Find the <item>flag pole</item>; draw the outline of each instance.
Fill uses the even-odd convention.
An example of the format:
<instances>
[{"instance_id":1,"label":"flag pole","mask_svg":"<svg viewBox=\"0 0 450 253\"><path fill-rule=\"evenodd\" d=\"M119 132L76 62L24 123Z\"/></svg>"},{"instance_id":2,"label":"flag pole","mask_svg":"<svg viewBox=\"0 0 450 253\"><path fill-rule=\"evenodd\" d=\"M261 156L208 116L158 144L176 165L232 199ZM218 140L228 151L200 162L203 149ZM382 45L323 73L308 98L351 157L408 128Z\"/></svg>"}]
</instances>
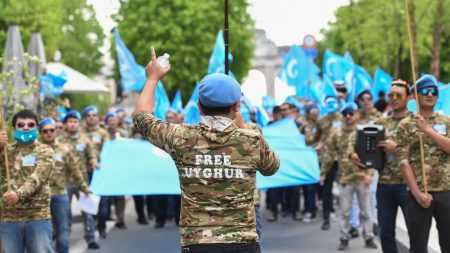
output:
<instances>
[{"instance_id":1,"label":"flag pole","mask_svg":"<svg viewBox=\"0 0 450 253\"><path fill-rule=\"evenodd\" d=\"M6 174L7 187L7 191L11 191L10 182L9 164L7 150L7 145L5 142L5 144L3 147L4 159L4 163ZM0 93L0 118L1 124L0 126L1 130L5 130L6 131L4 114L3 111L3 97Z\"/></svg>"},{"instance_id":2,"label":"flag pole","mask_svg":"<svg viewBox=\"0 0 450 253\"><path fill-rule=\"evenodd\" d=\"M411 21L409 13L409 0L405 0L406 13L407 17L408 32L410 48L411 67L412 69L414 89L414 93L416 102L416 115L420 115L420 109L418 99L418 92L416 82L416 73L415 68L416 64L413 51L413 42L411 25ZM421 162L421 167L424 189L425 193L428 193L427 175L426 174L424 166L424 155L423 134L419 133L420 150Z\"/></svg>"},{"instance_id":3,"label":"flag pole","mask_svg":"<svg viewBox=\"0 0 450 253\"><path fill-rule=\"evenodd\" d=\"M229 41L228 30L229 32L228 17L229 12L228 9L228 0L224 0L224 31L225 49L225 74L228 75L229 71L229 60L228 56L229 48Z\"/></svg>"}]
</instances>

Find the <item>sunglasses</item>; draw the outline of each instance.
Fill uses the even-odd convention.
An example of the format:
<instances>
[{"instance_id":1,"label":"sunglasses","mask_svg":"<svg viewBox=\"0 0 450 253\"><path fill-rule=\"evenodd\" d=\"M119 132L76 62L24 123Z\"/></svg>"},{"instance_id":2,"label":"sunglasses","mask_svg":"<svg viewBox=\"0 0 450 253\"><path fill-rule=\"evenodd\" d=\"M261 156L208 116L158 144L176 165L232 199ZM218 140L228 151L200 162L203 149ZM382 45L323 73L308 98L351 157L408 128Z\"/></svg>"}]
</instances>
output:
<instances>
[{"instance_id":1,"label":"sunglasses","mask_svg":"<svg viewBox=\"0 0 450 253\"><path fill-rule=\"evenodd\" d=\"M25 123L23 122L18 122L17 124L17 128L24 128L26 126L29 128L34 128L36 127L36 123L34 122L29 122Z\"/></svg>"},{"instance_id":2,"label":"sunglasses","mask_svg":"<svg viewBox=\"0 0 450 253\"><path fill-rule=\"evenodd\" d=\"M350 111L351 112L345 112L341 115L343 115L343 117L352 116L350 117L354 116L354 112Z\"/></svg>"},{"instance_id":3,"label":"sunglasses","mask_svg":"<svg viewBox=\"0 0 450 253\"><path fill-rule=\"evenodd\" d=\"M360 100L358 101L365 102L372 101L372 97L363 97L357 100Z\"/></svg>"},{"instance_id":4,"label":"sunglasses","mask_svg":"<svg viewBox=\"0 0 450 253\"><path fill-rule=\"evenodd\" d=\"M430 94L433 96L437 96L438 94L438 90L437 88L433 88L429 89L425 88L423 89L422 89L418 92L423 96L428 96Z\"/></svg>"},{"instance_id":5,"label":"sunglasses","mask_svg":"<svg viewBox=\"0 0 450 253\"><path fill-rule=\"evenodd\" d=\"M345 88L337 88L336 90L338 91L336 92L345 93L347 92L347 89Z\"/></svg>"},{"instance_id":6,"label":"sunglasses","mask_svg":"<svg viewBox=\"0 0 450 253\"><path fill-rule=\"evenodd\" d=\"M392 92L388 94L389 99L392 100L399 100L403 98L403 95L399 93Z\"/></svg>"},{"instance_id":7,"label":"sunglasses","mask_svg":"<svg viewBox=\"0 0 450 253\"><path fill-rule=\"evenodd\" d=\"M41 132L45 134L54 133L56 129L52 128L54 129L45 129L41 131Z\"/></svg>"}]
</instances>

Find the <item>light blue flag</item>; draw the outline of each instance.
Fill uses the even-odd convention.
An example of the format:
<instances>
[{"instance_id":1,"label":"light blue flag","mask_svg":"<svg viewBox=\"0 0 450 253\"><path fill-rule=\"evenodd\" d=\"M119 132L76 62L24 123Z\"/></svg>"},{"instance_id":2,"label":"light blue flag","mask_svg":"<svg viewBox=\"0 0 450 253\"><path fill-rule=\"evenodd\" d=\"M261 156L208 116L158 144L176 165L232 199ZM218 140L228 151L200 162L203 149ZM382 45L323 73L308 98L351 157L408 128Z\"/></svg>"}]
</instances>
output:
<instances>
[{"instance_id":1,"label":"light blue flag","mask_svg":"<svg viewBox=\"0 0 450 253\"><path fill-rule=\"evenodd\" d=\"M445 115L450 116L450 86L443 84L439 87L439 93L438 100L435 106L435 111L440 112L440 113Z\"/></svg>"},{"instance_id":2,"label":"light blue flag","mask_svg":"<svg viewBox=\"0 0 450 253\"><path fill-rule=\"evenodd\" d=\"M307 100L309 100L319 102L323 99L324 92L323 87L323 83L320 77L321 76L315 75L313 79L313 83L308 86Z\"/></svg>"},{"instance_id":3,"label":"light blue flag","mask_svg":"<svg viewBox=\"0 0 450 253\"><path fill-rule=\"evenodd\" d=\"M303 49L296 45L293 45L288 53L285 58L281 69L279 72L279 76L282 81L291 86L296 88L296 95L303 98L306 94L306 88L308 84L311 80L311 73L315 70L312 65L310 60L306 54Z\"/></svg>"},{"instance_id":4,"label":"light blue flag","mask_svg":"<svg viewBox=\"0 0 450 253\"><path fill-rule=\"evenodd\" d=\"M351 91L353 86L352 85L353 79L354 63L348 59L332 52L326 49L323 60L323 76L328 76L332 82L339 81L344 81L348 91Z\"/></svg>"},{"instance_id":5,"label":"light blue flag","mask_svg":"<svg viewBox=\"0 0 450 253\"><path fill-rule=\"evenodd\" d=\"M177 90L176 94L172 102L171 109L177 112L181 112L183 111L182 100L181 94L180 90Z\"/></svg>"},{"instance_id":6,"label":"light blue flag","mask_svg":"<svg viewBox=\"0 0 450 253\"><path fill-rule=\"evenodd\" d=\"M90 187L94 194L102 196L133 195L174 194L180 194L180 189L177 168L169 155L146 141L131 139L120 138L115 140L105 142L101 155L101 169L95 170ZM316 183L319 177L319 166L317 156L313 149L305 146L303 136L299 133L293 119L285 119L263 128L263 132L269 145L277 154L281 161L280 169L275 175L268 177L262 177L258 172L257 177L257 188L265 188Z\"/></svg>"},{"instance_id":7,"label":"light blue flag","mask_svg":"<svg viewBox=\"0 0 450 253\"><path fill-rule=\"evenodd\" d=\"M288 103L294 104L297 108L302 109L304 107L302 103L293 96L288 96L287 98L286 96L285 102Z\"/></svg>"},{"instance_id":8,"label":"light blue flag","mask_svg":"<svg viewBox=\"0 0 450 253\"><path fill-rule=\"evenodd\" d=\"M366 90L370 91L373 95L372 83L373 83L372 77L367 73L365 69L360 66L355 64L354 71L354 78L353 82L354 84L353 89L349 97L350 101L354 101L358 95L362 92Z\"/></svg>"},{"instance_id":9,"label":"light blue flag","mask_svg":"<svg viewBox=\"0 0 450 253\"><path fill-rule=\"evenodd\" d=\"M269 116L266 112L264 108L262 106L258 106L256 110L255 119L257 124L258 124L262 127L263 127L267 126L270 120Z\"/></svg>"},{"instance_id":10,"label":"light blue flag","mask_svg":"<svg viewBox=\"0 0 450 253\"><path fill-rule=\"evenodd\" d=\"M222 30L219 30L218 35L217 34L215 45L209 61L208 72L208 74L217 73L225 73L225 43L224 39L223 32ZM230 52L229 53L228 55L229 63L231 63L233 58ZM234 77L230 70L229 75L233 77Z\"/></svg>"},{"instance_id":11,"label":"light blue flag","mask_svg":"<svg viewBox=\"0 0 450 253\"><path fill-rule=\"evenodd\" d=\"M272 112L274 106L275 107L276 105L276 101L273 97L269 96L263 96L262 99L262 105L266 111L271 112Z\"/></svg>"},{"instance_id":12,"label":"light blue flag","mask_svg":"<svg viewBox=\"0 0 450 253\"><path fill-rule=\"evenodd\" d=\"M197 84L194 89L189 100L184 109L185 123L191 124L194 125L198 124L201 120L201 116L200 111L197 104L198 102L198 84Z\"/></svg>"},{"instance_id":13,"label":"light blue flag","mask_svg":"<svg viewBox=\"0 0 450 253\"><path fill-rule=\"evenodd\" d=\"M116 50L118 59L119 70L121 77L121 84L123 91L127 92L132 91L141 91L144 85L146 78L145 72L145 68L137 63L132 53L130 52L121 39L117 28L114 28L114 34L116 46Z\"/></svg>"},{"instance_id":14,"label":"light blue flag","mask_svg":"<svg viewBox=\"0 0 450 253\"><path fill-rule=\"evenodd\" d=\"M100 159L101 163L101 169L95 170L91 184L91 189L94 194L102 196L127 195L142 195L165 194L180 194L179 180L177 170L173 161L169 155L147 141L131 139L120 138L115 140L105 142L103 146Z\"/></svg>"},{"instance_id":15,"label":"light blue flag","mask_svg":"<svg viewBox=\"0 0 450 253\"><path fill-rule=\"evenodd\" d=\"M338 93L330 78L326 75L324 75L323 78L323 95L326 96L337 96L338 94Z\"/></svg>"},{"instance_id":16,"label":"light blue flag","mask_svg":"<svg viewBox=\"0 0 450 253\"><path fill-rule=\"evenodd\" d=\"M374 87L373 92L374 101L378 101L378 94L381 90L382 91L386 94L388 94L390 89L393 78L388 74L380 68L378 67L375 72L374 79L374 83L375 83Z\"/></svg>"},{"instance_id":17,"label":"light blue flag","mask_svg":"<svg viewBox=\"0 0 450 253\"><path fill-rule=\"evenodd\" d=\"M305 146L304 138L299 132L297 127L292 119L288 118L276 122L269 125L263 129L264 136L269 145L280 158L280 168L275 175L269 177L265 177L258 173L257 176L257 184L258 188L270 188L297 185L309 184L316 183L319 178L319 164L316 152L312 148Z\"/></svg>"},{"instance_id":18,"label":"light blue flag","mask_svg":"<svg viewBox=\"0 0 450 253\"><path fill-rule=\"evenodd\" d=\"M157 84L154 96L155 105L154 112L155 117L156 117L162 120L165 120L167 111L170 109L170 101L162 84L160 80Z\"/></svg>"},{"instance_id":19,"label":"light blue flag","mask_svg":"<svg viewBox=\"0 0 450 253\"><path fill-rule=\"evenodd\" d=\"M245 106L241 106L240 108L240 112L242 116L244 121L246 122L250 122L252 121L251 119L250 110Z\"/></svg>"},{"instance_id":20,"label":"light blue flag","mask_svg":"<svg viewBox=\"0 0 450 253\"><path fill-rule=\"evenodd\" d=\"M349 62L353 64L354 64L354 61L349 51L346 51L344 55L344 59L345 59Z\"/></svg>"}]
</instances>

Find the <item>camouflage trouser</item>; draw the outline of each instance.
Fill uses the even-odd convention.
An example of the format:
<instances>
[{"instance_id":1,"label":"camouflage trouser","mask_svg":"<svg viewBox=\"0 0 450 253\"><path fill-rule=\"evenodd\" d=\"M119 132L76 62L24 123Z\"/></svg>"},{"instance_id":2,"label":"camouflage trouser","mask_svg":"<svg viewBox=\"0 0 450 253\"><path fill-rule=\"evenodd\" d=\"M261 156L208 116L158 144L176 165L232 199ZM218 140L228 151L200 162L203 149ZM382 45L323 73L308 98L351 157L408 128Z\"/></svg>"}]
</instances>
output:
<instances>
[{"instance_id":1,"label":"camouflage trouser","mask_svg":"<svg viewBox=\"0 0 450 253\"><path fill-rule=\"evenodd\" d=\"M180 249L182 253L203 253L205 252L212 253L261 253L260 247L259 243L226 243L224 244L218 243L214 244L199 244L184 246Z\"/></svg>"}]
</instances>

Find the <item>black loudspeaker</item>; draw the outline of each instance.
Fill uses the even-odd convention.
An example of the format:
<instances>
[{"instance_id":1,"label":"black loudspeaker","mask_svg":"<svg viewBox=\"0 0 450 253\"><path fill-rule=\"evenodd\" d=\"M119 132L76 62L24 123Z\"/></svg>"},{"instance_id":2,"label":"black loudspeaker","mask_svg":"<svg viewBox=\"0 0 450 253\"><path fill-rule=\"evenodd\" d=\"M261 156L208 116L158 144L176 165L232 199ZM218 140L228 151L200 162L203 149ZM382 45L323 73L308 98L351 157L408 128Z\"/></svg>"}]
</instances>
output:
<instances>
[{"instance_id":1,"label":"black loudspeaker","mask_svg":"<svg viewBox=\"0 0 450 253\"><path fill-rule=\"evenodd\" d=\"M364 165L366 169L373 169L382 170L384 166L386 154L382 148L377 147L378 142L385 139L385 133L383 125L370 125L357 125L356 152Z\"/></svg>"}]
</instances>

